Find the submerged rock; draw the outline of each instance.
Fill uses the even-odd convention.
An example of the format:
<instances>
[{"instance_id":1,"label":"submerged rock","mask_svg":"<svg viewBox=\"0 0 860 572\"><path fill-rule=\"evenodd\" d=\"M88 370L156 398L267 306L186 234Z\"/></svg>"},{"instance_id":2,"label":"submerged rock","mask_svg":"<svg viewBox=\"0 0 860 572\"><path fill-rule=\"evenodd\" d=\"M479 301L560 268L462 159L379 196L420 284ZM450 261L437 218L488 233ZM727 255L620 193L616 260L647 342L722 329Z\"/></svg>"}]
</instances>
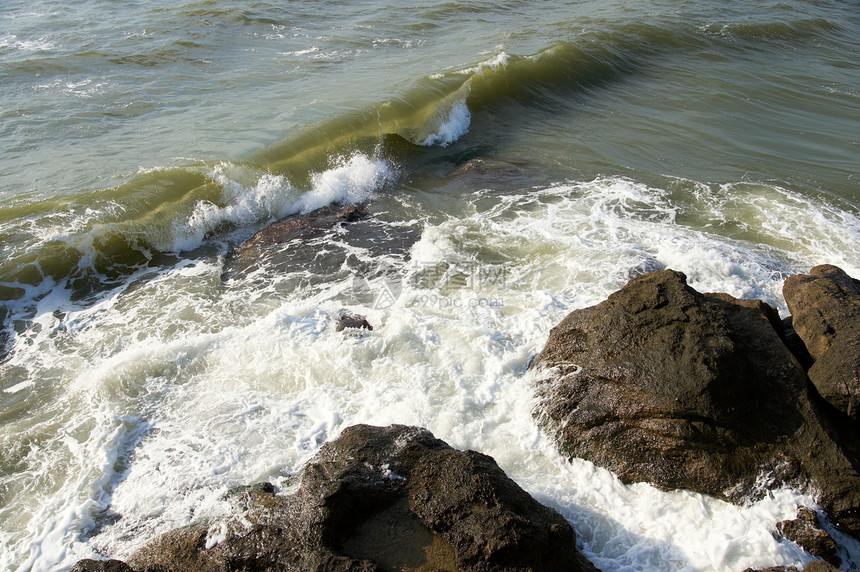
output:
<instances>
[{"instance_id":1,"label":"submerged rock","mask_svg":"<svg viewBox=\"0 0 860 572\"><path fill-rule=\"evenodd\" d=\"M623 482L647 481L665 489L685 488L737 502L748 499L754 492L783 483L815 486L833 521L856 536L860 531L860 476L857 472L856 432L832 422L817 403L804 371L782 341L777 329L781 324L774 310L760 301L739 300L725 294L701 294L688 286L684 274L666 269L635 278L601 304L572 312L551 331L547 344L532 366L540 370L536 391L539 401L534 415L555 435L560 450L571 457L583 457L615 472Z\"/></svg>"},{"instance_id":2,"label":"submerged rock","mask_svg":"<svg viewBox=\"0 0 860 572\"><path fill-rule=\"evenodd\" d=\"M305 467L298 490L289 496L279 496L261 486L236 490L242 515L223 529L217 545L208 526L195 525L167 533L149 543L127 560L135 571L168 569L174 572L217 570L305 570L350 571L426 570L501 571L527 570L592 571L597 569L575 549L576 535L568 522L556 512L538 503L504 474L492 458L476 452L455 450L424 429L396 425L384 428L360 425L347 428L337 440L324 445L316 458Z\"/></svg>"},{"instance_id":3,"label":"submerged rock","mask_svg":"<svg viewBox=\"0 0 860 572\"><path fill-rule=\"evenodd\" d=\"M808 372L809 377L822 397L837 409L856 421L860 420L860 281L854 279L836 266L822 265L812 268L809 275L792 276L785 281L783 293L792 316L793 327L804 343L814 361Z\"/></svg>"},{"instance_id":4,"label":"submerged rock","mask_svg":"<svg viewBox=\"0 0 860 572\"><path fill-rule=\"evenodd\" d=\"M347 205L339 207L323 207L305 215L292 217L274 223L262 229L245 242L240 249L240 255L245 254L250 249L263 247L269 245L285 243L297 238L301 238L319 230L332 227L340 223L353 222L367 215L353 205Z\"/></svg>"},{"instance_id":5,"label":"submerged rock","mask_svg":"<svg viewBox=\"0 0 860 572\"><path fill-rule=\"evenodd\" d=\"M348 328L355 329L366 329L372 331L373 327L363 316L343 315L339 318L336 331L340 332Z\"/></svg>"},{"instance_id":6,"label":"submerged rock","mask_svg":"<svg viewBox=\"0 0 860 572\"><path fill-rule=\"evenodd\" d=\"M370 279L375 276L375 269L385 265L387 260L405 258L413 244L420 239L423 227L417 220L405 225L393 219L390 213L383 211L373 211L370 204L367 211L351 205L341 207L326 207L301 216L294 216L266 227L225 257L222 281L288 292L323 285L352 276Z\"/></svg>"}]
</instances>

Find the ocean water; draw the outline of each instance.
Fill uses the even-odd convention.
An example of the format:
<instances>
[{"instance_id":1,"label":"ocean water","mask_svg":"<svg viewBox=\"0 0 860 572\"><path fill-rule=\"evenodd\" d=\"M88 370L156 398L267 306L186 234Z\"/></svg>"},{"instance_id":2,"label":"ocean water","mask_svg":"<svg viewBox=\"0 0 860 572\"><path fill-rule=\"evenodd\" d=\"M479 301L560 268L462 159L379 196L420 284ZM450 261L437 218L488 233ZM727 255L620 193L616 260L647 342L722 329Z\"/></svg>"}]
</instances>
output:
<instances>
[{"instance_id":1,"label":"ocean water","mask_svg":"<svg viewBox=\"0 0 860 572\"><path fill-rule=\"evenodd\" d=\"M214 536L233 509L222 493L236 485L268 480L282 487L325 443L353 423L422 425L455 447L488 453L522 487L574 523L582 551L603 571L726 570L808 562L810 555L770 533L800 505L815 506L815 491L779 490L739 507L687 491L661 492L646 484L626 485L587 461L563 459L532 419L530 359L542 348L550 329L571 310L597 303L638 273L657 268L677 268L696 289L763 299L788 315L780 292L785 277L828 262L860 277L860 11L855 0L733 2L666 0L460 2L214 1L6 0L0 14L0 570L65 570L83 557L125 557L159 533L199 520L211 523ZM238 255L242 242L272 221L331 204L359 204L371 217L266 251ZM343 311L367 316L374 331L335 332ZM860 565L857 542L835 533L853 570Z\"/></svg>"}]
</instances>

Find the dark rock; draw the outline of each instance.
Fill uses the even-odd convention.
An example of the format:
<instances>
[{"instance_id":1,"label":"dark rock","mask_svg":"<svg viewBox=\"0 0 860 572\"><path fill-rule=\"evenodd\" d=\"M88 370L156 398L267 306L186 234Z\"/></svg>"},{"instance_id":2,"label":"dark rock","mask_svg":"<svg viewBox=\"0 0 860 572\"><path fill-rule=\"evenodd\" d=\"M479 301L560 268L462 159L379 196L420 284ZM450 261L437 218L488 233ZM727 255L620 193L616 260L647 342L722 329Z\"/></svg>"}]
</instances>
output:
<instances>
[{"instance_id":1,"label":"dark rock","mask_svg":"<svg viewBox=\"0 0 860 572\"><path fill-rule=\"evenodd\" d=\"M130 566L123 562L118 560L99 560L85 559L78 562L69 572L135 572Z\"/></svg>"},{"instance_id":2,"label":"dark rock","mask_svg":"<svg viewBox=\"0 0 860 572\"><path fill-rule=\"evenodd\" d=\"M368 204L368 214L351 206L339 208L328 207L300 217L292 217L262 230L225 257L222 278L223 282L256 288L270 288L277 292L292 292L331 283L332 279L345 280L351 276L358 280L373 280L379 277L378 269L389 266L386 261L406 257L412 245L420 239L424 227L416 221L404 226L390 211L371 211ZM345 304L363 304L364 300L356 300L351 291L344 291L341 302Z\"/></svg>"},{"instance_id":3,"label":"dark rock","mask_svg":"<svg viewBox=\"0 0 860 572\"><path fill-rule=\"evenodd\" d=\"M783 293L792 316L793 325L815 362L809 369L809 376L821 396L829 403L856 421L860 421L860 283L835 266L823 265L812 268L809 275L792 276L785 281Z\"/></svg>"},{"instance_id":4,"label":"dark rock","mask_svg":"<svg viewBox=\"0 0 860 572\"><path fill-rule=\"evenodd\" d=\"M797 359L803 369L808 372L814 362L814 360L808 351L803 341L798 335L793 326L793 321L790 315L782 321L783 336L781 337L788 348Z\"/></svg>"},{"instance_id":5,"label":"dark rock","mask_svg":"<svg viewBox=\"0 0 860 572\"><path fill-rule=\"evenodd\" d=\"M803 572L839 572L839 568L835 567L828 563L820 560L814 560L809 562L803 570ZM793 566L775 566L757 570L750 568L743 571L745 572L799 572L797 568Z\"/></svg>"},{"instance_id":6,"label":"dark rock","mask_svg":"<svg viewBox=\"0 0 860 572\"><path fill-rule=\"evenodd\" d=\"M210 570L214 570L227 563L219 551L205 550L208 533L208 527L201 525L193 525L171 531L159 537L136 552L128 560L128 564L137 571L147 571L153 569L165 569L174 572L186 572Z\"/></svg>"},{"instance_id":7,"label":"dark rock","mask_svg":"<svg viewBox=\"0 0 860 572\"><path fill-rule=\"evenodd\" d=\"M460 165L447 175L449 179L457 179L461 182L467 180L472 183L472 187L485 183L493 183L495 188L500 184L513 181L521 182L526 175L524 169L512 163L488 158L473 158Z\"/></svg>"},{"instance_id":8,"label":"dark rock","mask_svg":"<svg viewBox=\"0 0 860 572\"><path fill-rule=\"evenodd\" d=\"M860 531L860 478L856 470L854 451L838 445L834 439L857 440L857 434L832 424L825 413L811 400L808 379L774 328L780 323L774 311L762 302L737 300L727 295L704 295L687 286L685 275L667 269L636 278L599 305L572 312L551 331L547 344L532 366L543 370L535 387L539 400L535 415L555 435L560 450L571 457L581 457L614 471L623 482L646 481L666 489L685 488L738 502L749 498L763 486L786 483L801 487L809 483L822 491L820 501L833 520L855 535Z\"/></svg>"},{"instance_id":9,"label":"dark rock","mask_svg":"<svg viewBox=\"0 0 860 572\"><path fill-rule=\"evenodd\" d=\"M305 215L292 217L274 223L259 231L244 243L240 250L240 255L249 249L263 247L269 245L285 243L297 238L301 238L317 230L330 228L340 223L353 222L367 215L353 205L347 205L339 207L323 207Z\"/></svg>"},{"instance_id":10,"label":"dark rock","mask_svg":"<svg viewBox=\"0 0 860 572\"><path fill-rule=\"evenodd\" d=\"M803 571L804 572L840 572L840 568L836 567L829 563L821 560L813 560L807 564Z\"/></svg>"},{"instance_id":11,"label":"dark rock","mask_svg":"<svg viewBox=\"0 0 860 572\"><path fill-rule=\"evenodd\" d=\"M597 570L575 549L576 535L568 522L554 511L538 503L505 475L492 458L473 451L456 451L424 429L396 425L384 428L361 425L346 429L338 440L325 444L316 458L305 467L298 490L290 496L279 496L260 487L249 487L234 493L242 498L241 516L227 526L225 538L207 548L208 526L196 525L166 533L143 547L127 561L135 570L168 569L173 572L219 570L306 570L349 571L427 570L500 571L529 570L590 571Z\"/></svg>"},{"instance_id":12,"label":"dark rock","mask_svg":"<svg viewBox=\"0 0 860 572\"><path fill-rule=\"evenodd\" d=\"M227 497L236 496L240 496L246 494L251 494L256 491L269 494L275 493L275 486L268 482L262 482L251 485L243 485L232 488L226 494Z\"/></svg>"},{"instance_id":13,"label":"dark rock","mask_svg":"<svg viewBox=\"0 0 860 572\"><path fill-rule=\"evenodd\" d=\"M373 326L362 316L343 315L339 319L336 329L339 332L349 328L373 330Z\"/></svg>"},{"instance_id":14,"label":"dark rock","mask_svg":"<svg viewBox=\"0 0 860 572\"><path fill-rule=\"evenodd\" d=\"M793 542L811 554L819 557L837 567L841 565L841 559L837 554L837 544L827 532L819 524L815 512L805 507L800 507L796 519L782 521L776 524L779 539L787 539Z\"/></svg>"},{"instance_id":15,"label":"dark rock","mask_svg":"<svg viewBox=\"0 0 860 572\"><path fill-rule=\"evenodd\" d=\"M9 343L10 339L11 325L7 325L7 320L11 314L5 305L0 304L0 362L5 361L9 351Z\"/></svg>"}]
</instances>

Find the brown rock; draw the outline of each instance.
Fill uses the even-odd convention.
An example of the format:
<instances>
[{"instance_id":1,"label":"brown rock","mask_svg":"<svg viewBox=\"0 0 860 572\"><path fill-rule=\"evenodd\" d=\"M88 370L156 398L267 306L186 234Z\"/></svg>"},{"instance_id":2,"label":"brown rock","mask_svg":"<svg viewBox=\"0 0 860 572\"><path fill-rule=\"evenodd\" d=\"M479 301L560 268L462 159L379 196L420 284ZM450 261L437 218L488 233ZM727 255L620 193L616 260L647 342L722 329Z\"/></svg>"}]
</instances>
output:
<instances>
[{"instance_id":1,"label":"brown rock","mask_svg":"<svg viewBox=\"0 0 860 572\"><path fill-rule=\"evenodd\" d=\"M70 572L135 572L132 568L122 561L116 560L99 560L85 559L78 562L75 566L71 568Z\"/></svg>"},{"instance_id":2,"label":"brown rock","mask_svg":"<svg viewBox=\"0 0 860 572\"><path fill-rule=\"evenodd\" d=\"M135 553L127 562L138 571L166 568L174 572L228 570L274 570L381 571L394 570L507 571L524 570L592 571L597 570L575 548L575 533L565 518L534 500L503 473L491 458L473 451L456 451L425 430L407 426L373 427L362 425L347 428L338 439L323 446L316 459L305 467L297 493L281 497L260 486L234 491L243 516L230 524L225 539L206 549L208 528L199 524L167 533Z\"/></svg>"},{"instance_id":3,"label":"brown rock","mask_svg":"<svg viewBox=\"0 0 860 572\"><path fill-rule=\"evenodd\" d=\"M809 370L809 376L821 396L829 403L856 421L860 420L860 281L854 279L837 267L829 265L813 267L809 275L791 276L784 284L783 293L792 316L793 326L815 361Z\"/></svg>"},{"instance_id":4,"label":"brown rock","mask_svg":"<svg viewBox=\"0 0 860 572\"><path fill-rule=\"evenodd\" d=\"M555 328L533 366L540 370L536 390L539 402L534 414L556 438L560 450L571 457L583 457L615 472L624 482L646 481L664 488L685 488L735 501L745 500L757 492L757 480L763 476L767 486L785 483L801 486L811 482L822 491L821 500L833 519L855 535L860 531L860 478L853 449L839 443L856 441L857 433L834 425L809 395L809 380L774 328L780 323L773 310L761 302L737 300L727 295L704 295L687 286L684 274L665 269L635 278L601 304L572 312Z\"/></svg>"},{"instance_id":5,"label":"brown rock","mask_svg":"<svg viewBox=\"0 0 860 572\"><path fill-rule=\"evenodd\" d=\"M304 215L292 217L274 223L259 231L244 243L240 250L240 254L252 248L284 243L294 239L303 237L316 230L330 228L337 224L347 222L353 222L366 215L352 204L340 207L325 207Z\"/></svg>"},{"instance_id":6,"label":"brown rock","mask_svg":"<svg viewBox=\"0 0 860 572\"><path fill-rule=\"evenodd\" d=\"M813 560L804 567L803 572L839 572L839 568L835 567L828 563L820 560ZM743 571L745 572L799 572L797 568L793 566L776 566L758 570L750 568Z\"/></svg>"},{"instance_id":7,"label":"brown rock","mask_svg":"<svg viewBox=\"0 0 860 572\"><path fill-rule=\"evenodd\" d=\"M836 566L841 565L841 559L837 555L837 544L832 538L819 524L815 512L805 507L800 507L796 519L782 521L776 524L779 539L784 538L794 542L812 555L817 556Z\"/></svg>"},{"instance_id":8,"label":"brown rock","mask_svg":"<svg viewBox=\"0 0 860 572\"><path fill-rule=\"evenodd\" d=\"M807 564L803 571L804 572L840 572L840 568L837 567L827 562L820 560L813 560Z\"/></svg>"},{"instance_id":9,"label":"brown rock","mask_svg":"<svg viewBox=\"0 0 860 572\"><path fill-rule=\"evenodd\" d=\"M336 329L339 332L348 328L373 330L373 326L362 316L343 315L339 319Z\"/></svg>"}]
</instances>

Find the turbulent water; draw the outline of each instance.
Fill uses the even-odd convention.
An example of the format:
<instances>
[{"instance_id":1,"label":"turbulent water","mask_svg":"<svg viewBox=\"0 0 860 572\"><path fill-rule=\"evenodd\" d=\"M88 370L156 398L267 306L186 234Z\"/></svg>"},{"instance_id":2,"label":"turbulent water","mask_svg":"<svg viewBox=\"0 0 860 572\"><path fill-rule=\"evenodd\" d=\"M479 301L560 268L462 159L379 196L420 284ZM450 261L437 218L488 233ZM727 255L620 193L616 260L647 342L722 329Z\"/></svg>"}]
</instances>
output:
<instances>
[{"instance_id":1,"label":"turbulent water","mask_svg":"<svg viewBox=\"0 0 860 572\"><path fill-rule=\"evenodd\" d=\"M282 487L323 444L354 423L422 425L453 446L489 453L523 488L573 522L582 551L604 571L727 570L804 563L812 558L792 543L773 540L774 523L815 502L815 491L780 490L740 507L684 491L664 493L644 484L627 486L587 461L563 459L533 420L529 360L541 349L551 327L571 310L596 303L637 274L656 267L682 270L696 289L764 299L787 315L780 288L785 277L828 262L860 277L860 10L854 0L734 2L667 0L459 2L215 1L6 0L0 14L0 570L64 570L83 557L123 557L165 530L204 519L216 529L232 508L222 495L231 486L268 480ZM328 204L358 203L372 216L256 255L237 256L240 243L272 221ZM342 312L364 315L375 329L346 334L334 330ZM836 533L854 567L858 545Z\"/></svg>"}]
</instances>

